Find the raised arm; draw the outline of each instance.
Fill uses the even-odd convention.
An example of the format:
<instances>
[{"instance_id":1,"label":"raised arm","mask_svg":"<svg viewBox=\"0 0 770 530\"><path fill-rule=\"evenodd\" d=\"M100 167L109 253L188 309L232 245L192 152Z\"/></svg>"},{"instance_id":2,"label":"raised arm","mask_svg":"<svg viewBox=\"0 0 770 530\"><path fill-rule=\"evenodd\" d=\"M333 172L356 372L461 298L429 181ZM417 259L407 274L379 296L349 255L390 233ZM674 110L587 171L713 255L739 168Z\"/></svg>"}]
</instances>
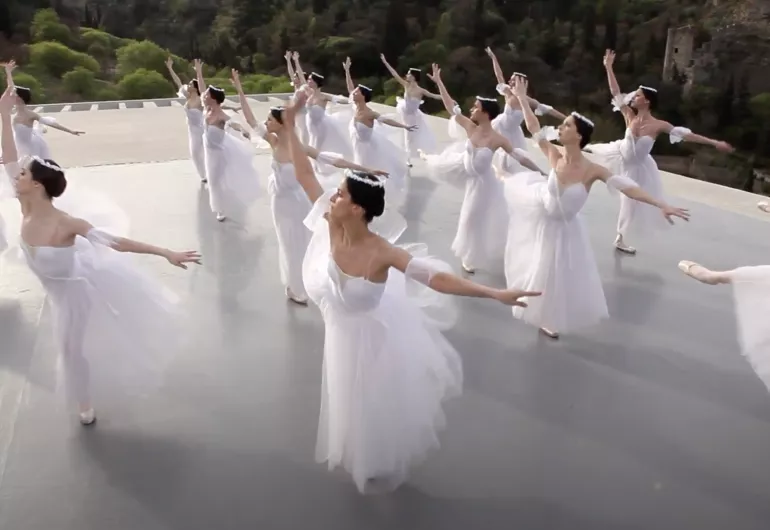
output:
<instances>
[{"instance_id":1,"label":"raised arm","mask_svg":"<svg viewBox=\"0 0 770 530\"><path fill-rule=\"evenodd\" d=\"M238 71L235 69L231 69L231 81L239 97L239 100L244 118L250 127L255 130L259 130L259 124L253 113L245 94L243 91ZM264 133L260 135L264 137Z\"/></svg>"},{"instance_id":2,"label":"raised arm","mask_svg":"<svg viewBox=\"0 0 770 530\"><path fill-rule=\"evenodd\" d=\"M393 78L401 84L405 88L408 86L408 82L400 76L396 70L389 64L384 54L381 54L380 57L382 62Z\"/></svg>"},{"instance_id":3,"label":"raised arm","mask_svg":"<svg viewBox=\"0 0 770 530\"><path fill-rule=\"evenodd\" d=\"M606 71L610 92L613 98L613 102L623 115L627 125L634 119L635 115L633 111L623 100L623 96L614 72L614 68L615 52L611 50L606 50L603 62Z\"/></svg>"},{"instance_id":4,"label":"raised arm","mask_svg":"<svg viewBox=\"0 0 770 530\"><path fill-rule=\"evenodd\" d=\"M292 52L287 50L285 54L285 59L287 67L287 71L290 79L294 84L296 73L294 67L292 63ZM298 86L294 89L299 88Z\"/></svg>"},{"instance_id":5,"label":"raised arm","mask_svg":"<svg viewBox=\"0 0 770 530\"><path fill-rule=\"evenodd\" d=\"M324 191L317 179L305 149L296 134L295 119L297 111L306 104L307 94L303 91L299 91L294 99L293 103L287 107L283 114L285 126L289 137L289 148L295 170L295 175L297 180L302 187L311 202L315 203L319 197L323 196Z\"/></svg>"},{"instance_id":6,"label":"raised arm","mask_svg":"<svg viewBox=\"0 0 770 530\"><path fill-rule=\"evenodd\" d=\"M355 89L355 84L354 84L350 73L350 69L352 64L350 57L346 57L345 63L344 61L343 66L345 72L345 76L348 94L349 96Z\"/></svg>"},{"instance_id":7,"label":"raised arm","mask_svg":"<svg viewBox=\"0 0 770 530\"><path fill-rule=\"evenodd\" d=\"M12 118L12 112L14 104L14 91L13 86L8 86L0 98L0 118L1 122L0 135L0 149L2 149L2 157L4 165L15 164L18 160L18 154L13 131ZM8 175L12 178L16 178L17 175Z\"/></svg>"},{"instance_id":8,"label":"raised arm","mask_svg":"<svg viewBox=\"0 0 770 530\"><path fill-rule=\"evenodd\" d=\"M12 60L4 64L5 73L6 77L6 88L13 89L15 86L12 73L16 66L15 60Z\"/></svg>"},{"instance_id":9,"label":"raised arm","mask_svg":"<svg viewBox=\"0 0 770 530\"><path fill-rule=\"evenodd\" d=\"M194 66L196 74L196 78L201 95L202 97L206 89L205 81L203 75L203 64L200 59L194 59ZM201 98L204 102L205 105L205 98Z\"/></svg>"},{"instance_id":10,"label":"raised arm","mask_svg":"<svg viewBox=\"0 0 770 530\"><path fill-rule=\"evenodd\" d=\"M378 122L392 127L404 129L409 131L413 131L417 129L417 126L406 125L395 120L381 116L379 113L372 111L372 114L375 120Z\"/></svg>"},{"instance_id":11,"label":"raised arm","mask_svg":"<svg viewBox=\"0 0 770 530\"><path fill-rule=\"evenodd\" d=\"M520 103L526 127L536 141L543 152L548 158L551 167L555 167L557 161L561 158L561 154L557 148L546 138L544 132L541 132L541 127L537 118L528 101L527 93L528 83L527 79L522 77L516 77L513 90Z\"/></svg>"},{"instance_id":12,"label":"raised arm","mask_svg":"<svg viewBox=\"0 0 770 530\"><path fill-rule=\"evenodd\" d=\"M498 84L507 84L502 70L496 57L496 56L489 46L484 50L492 60L494 73Z\"/></svg>"},{"instance_id":13,"label":"raised arm","mask_svg":"<svg viewBox=\"0 0 770 530\"><path fill-rule=\"evenodd\" d=\"M451 115L455 116L456 122L460 125L470 134L472 130L474 130L476 126L469 118L460 114L456 114L456 102L448 93L441 77L441 70L438 64L432 64L432 74L428 77L435 82L438 88L441 99L446 109Z\"/></svg>"},{"instance_id":14,"label":"raised arm","mask_svg":"<svg viewBox=\"0 0 770 530\"><path fill-rule=\"evenodd\" d=\"M299 60L300 58L299 53L295 51L292 55L294 61L296 74L300 81L302 85L306 84L307 80L304 72L302 68Z\"/></svg>"},{"instance_id":15,"label":"raised arm","mask_svg":"<svg viewBox=\"0 0 770 530\"><path fill-rule=\"evenodd\" d=\"M173 81L176 85L179 90L184 85L181 80L175 72L173 68L173 61L172 57L168 57L166 61L166 65L169 73Z\"/></svg>"},{"instance_id":16,"label":"raised arm","mask_svg":"<svg viewBox=\"0 0 770 530\"><path fill-rule=\"evenodd\" d=\"M164 258L173 265L183 269L187 269L187 263L201 264L201 255L196 251L177 252L138 241L126 238L109 236L105 234L105 241L110 247L119 252L152 255L158 256ZM71 217L67 219L66 226L73 236L79 236L87 238L94 228L90 223L82 219Z\"/></svg>"}]
</instances>

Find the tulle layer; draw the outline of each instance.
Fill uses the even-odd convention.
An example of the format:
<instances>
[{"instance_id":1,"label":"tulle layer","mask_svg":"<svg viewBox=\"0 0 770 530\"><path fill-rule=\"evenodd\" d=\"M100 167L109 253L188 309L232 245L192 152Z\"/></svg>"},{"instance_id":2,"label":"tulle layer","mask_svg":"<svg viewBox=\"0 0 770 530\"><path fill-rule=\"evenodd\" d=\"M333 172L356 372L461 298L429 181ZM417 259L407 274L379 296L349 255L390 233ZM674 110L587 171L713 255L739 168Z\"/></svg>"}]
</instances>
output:
<instances>
[{"instance_id":1,"label":"tulle layer","mask_svg":"<svg viewBox=\"0 0 770 530\"><path fill-rule=\"evenodd\" d=\"M371 169L385 171L389 174L385 182L386 200L389 204L398 205L402 203L407 193L407 175L408 169L404 153L387 137L386 126L375 124L373 128L369 128L351 118L349 125L349 130L352 141L355 163Z\"/></svg>"},{"instance_id":2,"label":"tulle layer","mask_svg":"<svg viewBox=\"0 0 770 530\"><path fill-rule=\"evenodd\" d=\"M407 276L392 269L386 284L371 283L362 278L346 277L330 258L329 227L322 220L328 203L318 201L306 224L316 227L303 267L308 294L321 310L325 325L322 401L315 458L331 467L342 466L350 473L361 492L367 492L375 478L378 490L395 488L407 479L410 468L424 458L429 450L438 446L438 431L444 426L443 399L462 393L462 369L460 357L438 329L453 325L457 317L450 297L429 294L424 285L435 273L451 270L448 265L426 255L426 247L411 247L418 255L407 268ZM391 228L389 239L401 234Z\"/></svg>"},{"instance_id":3,"label":"tulle layer","mask_svg":"<svg viewBox=\"0 0 770 530\"><path fill-rule=\"evenodd\" d=\"M547 179L538 173L528 172L506 178L504 184L511 219L505 251L505 270L507 285L511 288L543 292L542 296L528 300L528 308L513 308L513 316L533 325L558 332L568 332L593 325L608 317L608 310L599 273L585 228L579 214L568 216L549 213L544 202L550 197Z\"/></svg>"},{"instance_id":4,"label":"tulle layer","mask_svg":"<svg viewBox=\"0 0 770 530\"><path fill-rule=\"evenodd\" d=\"M205 152L203 134L204 136L204 119L201 111L197 109L189 109L185 109L187 119L188 135L188 146L191 159L201 180L206 180Z\"/></svg>"},{"instance_id":5,"label":"tulle layer","mask_svg":"<svg viewBox=\"0 0 770 530\"><path fill-rule=\"evenodd\" d=\"M249 209L260 196L261 192L258 174L254 166L255 153L251 144L224 130L211 126L207 126L204 136L206 174L209 180L210 204L212 211L232 218L241 219L246 215Z\"/></svg>"},{"instance_id":6,"label":"tulle layer","mask_svg":"<svg viewBox=\"0 0 770 530\"><path fill-rule=\"evenodd\" d=\"M19 159L26 156L36 156L45 159L51 159L52 157L47 143L43 137L44 127L38 122L35 127L30 127L20 124L14 124L13 129Z\"/></svg>"},{"instance_id":7,"label":"tulle layer","mask_svg":"<svg viewBox=\"0 0 770 530\"><path fill-rule=\"evenodd\" d=\"M398 97L396 107L399 120L406 125L418 127L412 131L403 131L401 144L405 152L412 156L416 156L420 150L427 154L434 154L437 150L437 140L428 123L425 115L419 108L422 102L408 98L402 98Z\"/></svg>"},{"instance_id":8,"label":"tulle layer","mask_svg":"<svg viewBox=\"0 0 770 530\"><path fill-rule=\"evenodd\" d=\"M315 105L308 106L306 121L309 141L309 145L320 151L339 153L344 158L349 160L353 158L353 152L347 128L352 114L349 108L344 107L333 113L329 113L322 107ZM317 163L313 165L317 173L323 176L328 176L339 172L336 168Z\"/></svg>"},{"instance_id":9,"label":"tulle layer","mask_svg":"<svg viewBox=\"0 0 770 530\"><path fill-rule=\"evenodd\" d=\"M732 283L739 338L743 354L747 359L754 370L770 391L770 328L767 324L767 312L770 301L770 266L756 266L752 267L741 267L732 272Z\"/></svg>"}]
</instances>

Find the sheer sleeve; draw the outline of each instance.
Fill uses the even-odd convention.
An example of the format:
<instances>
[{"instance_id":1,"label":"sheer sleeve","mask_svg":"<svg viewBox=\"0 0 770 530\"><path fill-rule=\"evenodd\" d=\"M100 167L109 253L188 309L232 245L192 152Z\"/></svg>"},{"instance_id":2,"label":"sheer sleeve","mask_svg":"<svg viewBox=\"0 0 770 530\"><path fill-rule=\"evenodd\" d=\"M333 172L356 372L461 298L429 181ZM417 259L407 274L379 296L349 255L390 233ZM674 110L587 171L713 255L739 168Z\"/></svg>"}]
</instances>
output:
<instances>
[{"instance_id":1,"label":"sheer sleeve","mask_svg":"<svg viewBox=\"0 0 770 530\"><path fill-rule=\"evenodd\" d=\"M538 116L542 116L547 115L550 111L554 110L552 106L541 103L538 103L538 104L534 112Z\"/></svg>"},{"instance_id":2,"label":"sheer sleeve","mask_svg":"<svg viewBox=\"0 0 770 530\"><path fill-rule=\"evenodd\" d=\"M58 124L57 120L52 117L48 116L43 116L41 117L40 117L39 121L41 124L49 126Z\"/></svg>"},{"instance_id":3,"label":"sheer sleeve","mask_svg":"<svg viewBox=\"0 0 770 530\"><path fill-rule=\"evenodd\" d=\"M423 244L414 244L403 247L413 256L405 270L406 284L405 282L406 295L419 306L425 318L440 329L449 329L457 322L459 314L456 303L452 296L437 292L429 287L433 277L441 273L454 274L453 269L448 263L429 255L427 246Z\"/></svg>"},{"instance_id":4,"label":"sheer sleeve","mask_svg":"<svg viewBox=\"0 0 770 530\"><path fill-rule=\"evenodd\" d=\"M86 235L86 238L91 244L105 247L114 248L118 238L107 232L96 228L92 228Z\"/></svg>"},{"instance_id":5,"label":"sheer sleeve","mask_svg":"<svg viewBox=\"0 0 770 530\"><path fill-rule=\"evenodd\" d=\"M538 131L532 135L532 140L538 143L543 140L550 142L558 139L558 131L554 127L550 126L545 126Z\"/></svg>"},{"instance_id":6,"label":"sheer sleeve","mask_svg":"<svg viewBox=\"0 0 770 530\"><path fill-rule=\"evenodd\" d=\"M671 129L669 133L670 143L674 144L682 142L686 136L692 134L691 130L687 128L678 126Z\"/></svg>"},{"instance_id":7,"label":"sheer sleeve","mask_svg":"<svg viewBox=\"0 0 770 530\"><path fill-rule=\"evenodd\" d=\"M497 93L503 96L507 95L507 93L510 89L511 88L507 85L503 83L500 83L496 85L496 89Z\"/></svg>"},{"instance_id":8,"label":"sheer sleeve","mask_svg":"<svg viewBox=\"0 0 770 530\"><path fill-rule=\"evenodd\" d=\"M320 229L326 229L326 215L329 213L331 205L331 198L336 192L335 188L326 191L316 200L307 216L304 218L304 224L311 232L315 232Z\"/></svg>"},{"instance_id":9,"label":"sheer sleeve","mask_svg":"<svg viewBox=\"0 0 770 530\"><path fill-rule=\"evenodd\" d=\"M338 162L345 159L341 154L330 152L319 152L316 158L316 161L322 164L333 166Z\"/></svg>"},{"instance_id":10,"label":"sheer sleeve","mask_svg":"<svg viewBox=\"0 0 770 530\"><path fill-rule=\"evenodd\" d=\"M624 175L613 175L607 179L606 184L609 191L614 194L621 192L629 188L638 187L638 184L630 178Z\"/></svg>"},{"instance_id":11,"label":"sheer sleeve","mask_svg":"<svg viewBox=\"0 0 770 530\"><path fill-rule=\"evenodd\" d=\"M623 106L628 106L633 98L634 96L634 92L626 94L619 94L613 97L611 100L612 107L614 112L619 112Z\"/></svg>"},{"instance_id":12,"label":"sheer sleeve","mask_svg":"<svg viewBox=\"0 0 770 530\"><path fill-rule=\"evenodd\" d=\"M331 99L332 103L337 104L342 104L346 102L348 98L346 98L343 96L338 95L334 95Z\"/></svg>"},{"instance_id":13,"label":"sheer sleeve","mask_svg":"<svg viewBox=\"0 0 770 530\"><path fill-rule=\"evenodd\" d=\"M0 173L0 199L11 198L16 197L16 182L19 177L21 172L21 168L17 161L4 164L2 173Z\"/></svg>"}]
</instances>

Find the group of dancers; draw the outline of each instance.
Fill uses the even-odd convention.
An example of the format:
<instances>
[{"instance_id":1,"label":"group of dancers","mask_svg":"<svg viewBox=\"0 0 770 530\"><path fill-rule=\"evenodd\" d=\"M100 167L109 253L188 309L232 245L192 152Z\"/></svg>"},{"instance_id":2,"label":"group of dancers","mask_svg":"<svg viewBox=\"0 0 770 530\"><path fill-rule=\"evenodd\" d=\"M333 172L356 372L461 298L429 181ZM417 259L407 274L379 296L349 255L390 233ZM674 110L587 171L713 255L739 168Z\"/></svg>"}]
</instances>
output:
<instances>
[{"instance_id":1,"label":"group of dancers","mask_svg":"<svg viewBox=\"0 0 770 530\"><path fill-rule=\"evenodd\" d=\"M244 216L262 191L255 165L253 140L263 142L272 152L272 175L266 180L278 246L281 279L289 301L318 306L325 324L321 406L316 451L317 461L346 468L361 492L390 491L408 479L408 470L438 444L444 399L461 393L463 373L460 355L441 334L458 320L451 295L487 298L512 307L513 316L539 328L548 338L594 324L609 316L601 282L580 212L595 181L623 194L615 248L633 254L626 240L632 228L650 229L690 214L665 202L658 169L649 153L658 135L668 133L672 141L694 141L730 151L730 146L652 117L658 93L646 85L622 95L613 73L614 53L604 56L613 104L623 115L627 128L623 139L605 145L590 144L594 123L579 112L564 114L529 97L527 76L516 72L506 81L493 51L488 49L504 109L495 98L478 96L467 117L447 91L437 64L427 76L437 86L437 94L421 87L421 71L411 68L403 78L382 56L383 65L405 89L394 116L382 115L369 107L373 90L353 81L349 58L343 64L349 96L331 96L323 92L324 77L315 71L306 76L296 53L287 52L285 61L296 91L289 105L271 108L263 121L254 116L236 70L231 71L245 125L224 112L225 90L205 83L200 60L194 61L195 78L185 85L167 64L185 102L191 158L202 182L209 188L211 210L219 221ZM196 251L177 252L134 241L64 207L59 199L67 185L65 173L36 142L25 142L17 128L29 124L29 91L13 85L13 62L5 65L8 86L0 99L3 162L10 186L22 209L21 246L29 266L43 284L54 313L64 380L85 426L95 423L90 378L144 383L159 373L177 335L178 312L173 294L135 268L121 253L154 254L183 269L202 260ZM450 265L430 255L424 244L396 245L407 224L397 210L408 192L409 170L416 155L424 160L431 178L462 186L465 192L452 249L468 276L478 268L505 270L506 289L491 288L454 274ZM689 276L708 284L733 283L744 354L770 388L770 357L767 329L759 320L770 276L770 267L751 267L716 273L689 261L679 266ZM450 113L449 132L454 142L441 151L420 107L424 97L439 99ZM551 167L543 172L528 153L522 122ZM562 120L558 127L540 127L538 114ZM590 149L599 159L584 156Z\"/></svg>"}]
</instances>

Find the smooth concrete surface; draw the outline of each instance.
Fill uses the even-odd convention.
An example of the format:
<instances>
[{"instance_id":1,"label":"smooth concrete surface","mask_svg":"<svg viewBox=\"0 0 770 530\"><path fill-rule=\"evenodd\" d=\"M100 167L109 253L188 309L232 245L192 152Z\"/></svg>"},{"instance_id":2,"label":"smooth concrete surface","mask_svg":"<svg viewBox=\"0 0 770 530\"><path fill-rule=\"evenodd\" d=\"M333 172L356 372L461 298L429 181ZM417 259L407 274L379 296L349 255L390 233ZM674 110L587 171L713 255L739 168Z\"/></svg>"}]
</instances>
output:
<instances>
[{"instance_id":1,"label":"smooth concrete surface","mask_svg":"<svg viewBox=\"0 0 770 530\"><path fill-rule=\"evenodd\" d=\"M770 519L770 396L739 352L729 288L701 286L677 271L679 259L693 259L718 268L769 262L768 223L754 210L757 197L668 175L666 183L678 203L692 209L693 220L652 239L635 241L639 256L620 256L612 248L618 203L598 186L584 211L612 315L605 323L553 342L512 318L508 309L488 301L461 299L462 320L447 336L462 354L466 376L464 396L447 403L448 424L439 450L415 470L411 481L391 496L360 496L344 473L331 473L313 461L320 392L323 328L317 309L287 305L279 279L276 245L267 199L260 200L247 227L215 222L186 152L186 131L180 107L56 113L60 122L89 132L78 139L51 130L46 138L74 184L107 193L131 216L133 237L166 246L201 249L204 265L184 272L152 258L136 260L182 295L190 319L185 343L159 392L145 396L118 395L97 388L98 424L84 430L54 391L56 356L51 340L50 320L38 282L22 265L6 259L0 279L0 530L151 530L335 528L341 530L397 529L656 530L767 530ZM426 241L435 254L456 264L449 251L462 198L461 191L429 181L417 163L404 211L410 227L402 241ZM0 208L11 232L18 229L18 207L7 200ZM477 274L478 281L501 286L502 276ZM262 154L257 163L265 180L269 171L269 156ZM270 101L254 104L257 114L266 114ZM434 119L437 132L442 133L446 123Z\"/></svg>"}]
</instances>

